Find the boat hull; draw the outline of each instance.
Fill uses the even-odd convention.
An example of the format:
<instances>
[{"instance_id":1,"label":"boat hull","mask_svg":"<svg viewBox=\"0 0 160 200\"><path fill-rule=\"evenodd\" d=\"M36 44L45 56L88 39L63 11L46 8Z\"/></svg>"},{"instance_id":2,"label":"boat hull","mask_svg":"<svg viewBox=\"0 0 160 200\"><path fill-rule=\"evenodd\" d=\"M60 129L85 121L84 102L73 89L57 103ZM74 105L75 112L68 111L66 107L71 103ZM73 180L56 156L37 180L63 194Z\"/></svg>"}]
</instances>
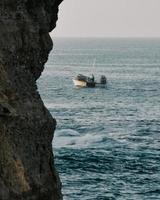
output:
<instances>
[{"instance_id":1,"label":"boat hull","mask_svg":"<svg viewBox=\"0 0 160 200\"><path fill-rule=\"evenodd\" d=\"M73 79L74 85L78 87L87 87L87 82Z\"/></svg>"},{"instance_id":2,"label":"boat hull","mask_svg":"<svg viewBox=\"0 0 160 200\"><path fill-rule=\"evenodd\" d=\"M96 87L100 87L105 88L106 86L106 84L91 82L87 82L74 79L73 78L74 85L77 87L93 87L91 88Z\"/></svg>"}]
</instances>

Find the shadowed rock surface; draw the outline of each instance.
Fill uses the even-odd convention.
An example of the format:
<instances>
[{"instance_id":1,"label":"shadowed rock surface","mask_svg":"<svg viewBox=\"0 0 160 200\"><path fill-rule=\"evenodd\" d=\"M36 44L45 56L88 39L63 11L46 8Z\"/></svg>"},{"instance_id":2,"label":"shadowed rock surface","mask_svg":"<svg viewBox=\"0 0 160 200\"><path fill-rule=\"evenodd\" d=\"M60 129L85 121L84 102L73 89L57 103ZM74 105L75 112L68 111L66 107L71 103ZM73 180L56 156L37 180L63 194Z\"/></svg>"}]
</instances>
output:
<instances>
[{"instance_id":1,"label":"shadowed rock surface","mask_svg":"<svg viewBox=\"0 0 160 200\"><path fill-rule=\"evenodd\" d=\"M56 122L45 107L41 99L37 90L36 81L43 71L44 65L48 58L48 54L52 48L52 41L48 33L55 28L57 19L58 6L63 0L1 0L0 3L0 200L19 200L23 199L30 200L57 200L62 199L61 191L61 186L59 178L54 167L54 162L52 152L51 142L54 130L56 126Z\"/></svg>"}]
</instances>

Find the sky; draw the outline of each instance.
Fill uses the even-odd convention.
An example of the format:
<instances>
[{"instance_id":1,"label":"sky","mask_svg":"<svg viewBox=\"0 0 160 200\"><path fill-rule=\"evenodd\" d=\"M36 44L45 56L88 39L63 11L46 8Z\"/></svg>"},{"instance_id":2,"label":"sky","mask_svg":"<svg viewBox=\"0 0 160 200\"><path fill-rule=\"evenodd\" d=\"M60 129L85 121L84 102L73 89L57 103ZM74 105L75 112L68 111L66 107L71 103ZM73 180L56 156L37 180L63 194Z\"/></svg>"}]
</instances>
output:
<instances>
[{"instance_id":1,"label":"sky","mask_svg":"<svg viewBox=\"0 0 160 200\"><path fill-rule=\"evenodd\" d=\"M50 34L56 37L160 37L160 0L64 0L60 6L59 11L59 17L56 29Z\"/></svg>"}]
</instances>

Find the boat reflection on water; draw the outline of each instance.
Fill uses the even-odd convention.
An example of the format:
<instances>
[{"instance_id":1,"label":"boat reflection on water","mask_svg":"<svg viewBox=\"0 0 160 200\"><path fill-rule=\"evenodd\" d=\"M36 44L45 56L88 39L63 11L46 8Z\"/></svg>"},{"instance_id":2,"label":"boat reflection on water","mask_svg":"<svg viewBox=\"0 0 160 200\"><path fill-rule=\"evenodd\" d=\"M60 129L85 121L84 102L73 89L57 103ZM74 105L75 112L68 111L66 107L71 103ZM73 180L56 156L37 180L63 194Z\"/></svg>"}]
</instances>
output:
<instances>
[{"instance_id":1,"label":"boat reflection on water","mask_svg":"<svg viewBox=\"0 0 160 200\"><path fill-rule=\"evenodd\" d=\"M99 82L95 81L95 79L93 73L91 77L83 75L84 74L78 74L73 80L75 86L78 87L92 87L90 88L99 87L106 87L107 83L107 79L103 74L100 78L100 81Z\"/></svg>"}]
</instances>

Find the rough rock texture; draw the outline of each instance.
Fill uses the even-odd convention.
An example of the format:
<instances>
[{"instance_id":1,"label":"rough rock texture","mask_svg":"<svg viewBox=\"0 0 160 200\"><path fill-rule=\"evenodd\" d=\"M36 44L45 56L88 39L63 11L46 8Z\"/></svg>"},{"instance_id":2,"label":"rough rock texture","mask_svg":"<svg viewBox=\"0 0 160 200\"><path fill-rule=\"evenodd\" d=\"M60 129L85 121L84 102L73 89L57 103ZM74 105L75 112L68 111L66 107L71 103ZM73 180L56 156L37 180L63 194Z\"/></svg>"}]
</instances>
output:
<instances>
[{"instance_id":1,"label":"rough rock texture","mask_svg":"<svg viewBox=\"0 0 160 200\"><path fill-rule=\"evenodd\" d=\"M55 120L51 116L45 107L41 99L37 90L36 82L44 68L44 63L47 61L49 52L52 48L52 42L48 33L56 26L58 7L62 0L0 0L0 200L57 200L62 199L61 192L61 186L59 178L54 168L54 164L52 152L51 142L56 124Z\"/></svg>"}]
</instances>

